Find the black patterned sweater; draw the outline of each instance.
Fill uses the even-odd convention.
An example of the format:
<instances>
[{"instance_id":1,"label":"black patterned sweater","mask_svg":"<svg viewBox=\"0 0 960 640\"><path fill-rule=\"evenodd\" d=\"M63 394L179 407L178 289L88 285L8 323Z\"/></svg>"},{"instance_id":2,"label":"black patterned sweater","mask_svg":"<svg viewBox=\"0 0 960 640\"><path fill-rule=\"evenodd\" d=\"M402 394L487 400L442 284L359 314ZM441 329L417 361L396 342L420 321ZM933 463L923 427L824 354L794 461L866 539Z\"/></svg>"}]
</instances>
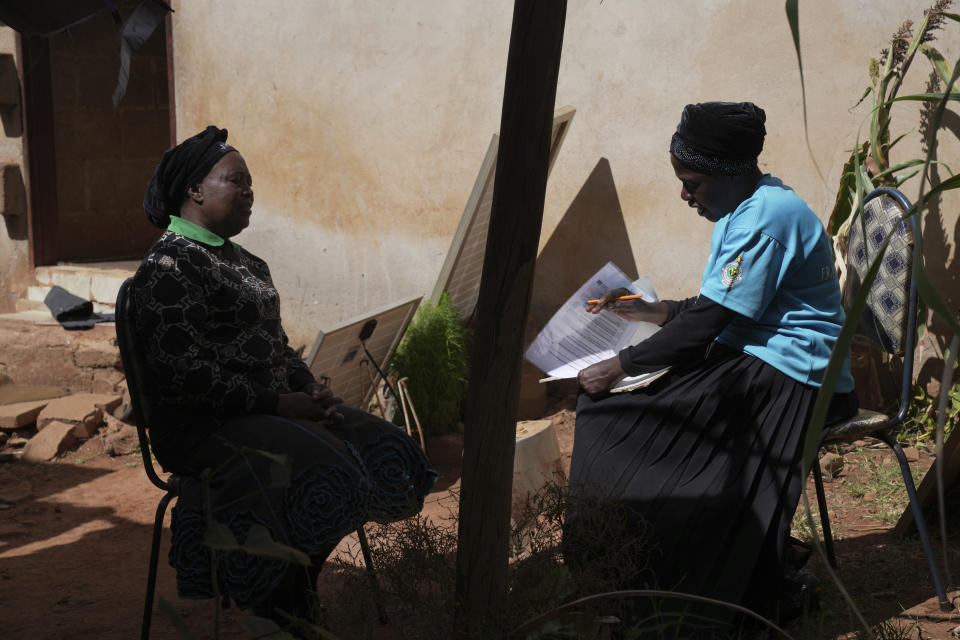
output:
<instances>
[{"instance_id":1,"label":"black patterned sweater","mask_svg":"<svg viewBox=\"0 0 960 640\"><path fill-rule=\"evenodd\" d=\"M306 365L290 347L281 325L279 297L265 262L227 239L218 247L168 230L159 238L140 265L133 282L137 326L152 380L152 398L149 424L152 448L163 466L173 466L226 417L254 413L270 413L275 409L280 393L299 390L315 380Z\"/></svg>"}]
</instances>

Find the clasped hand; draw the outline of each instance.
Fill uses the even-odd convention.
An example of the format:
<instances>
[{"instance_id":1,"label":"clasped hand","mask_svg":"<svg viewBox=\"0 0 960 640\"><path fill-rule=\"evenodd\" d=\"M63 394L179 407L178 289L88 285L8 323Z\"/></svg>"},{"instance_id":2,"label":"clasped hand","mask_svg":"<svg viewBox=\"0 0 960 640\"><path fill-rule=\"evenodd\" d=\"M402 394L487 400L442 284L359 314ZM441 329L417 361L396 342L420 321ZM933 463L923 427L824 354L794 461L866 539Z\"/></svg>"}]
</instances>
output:
<instances>
[{"instance_id":1,"label":"clasped hand","mask_svg":"<svg viewBox=\"0 0 960 640\"><path fill-rule=\"evenodd\" d=\"M302 391L280 394L276 410L277 415L289 418L308 419L329 423L337 422L344 417L337 411L339 405L344 401L340 398L335 396L330 389L323 385L313 382L304 387Z\"/></svg>"}]
</instances>

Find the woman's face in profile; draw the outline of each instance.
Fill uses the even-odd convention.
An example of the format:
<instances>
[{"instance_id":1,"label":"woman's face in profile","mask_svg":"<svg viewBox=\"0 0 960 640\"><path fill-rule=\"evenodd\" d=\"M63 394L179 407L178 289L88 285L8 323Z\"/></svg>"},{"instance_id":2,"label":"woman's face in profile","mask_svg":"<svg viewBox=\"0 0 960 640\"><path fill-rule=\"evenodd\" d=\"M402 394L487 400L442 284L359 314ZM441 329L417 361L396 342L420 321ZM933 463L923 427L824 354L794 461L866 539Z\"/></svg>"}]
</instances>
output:
<instances>
[{"instance_id":1,"label":"woman's face in profile","mask_svg":"<svg viewBox=\"0 0 960 640\"><path fill-rule=\"evenodd\" d=\"M714 223L736 207L730 207L730 195L726 183L717 176L697 172L685 167L671 153L670 158L676 176L682 183L681 197L691 208L696 208L698 215Z\"/></svg>"},{"instance_id":2,"label":"woman's face in profile","mask_svg":"<svg viewBox=\"0 0 960 640\"><path fill-rule=\"evenodd\" d=\"M254 200L252 185L252 177L240 152L232 151L222 157L206 176L201 184L200 225L224 238L235 236L248 226Z\"/></svg>"}]
</instances>

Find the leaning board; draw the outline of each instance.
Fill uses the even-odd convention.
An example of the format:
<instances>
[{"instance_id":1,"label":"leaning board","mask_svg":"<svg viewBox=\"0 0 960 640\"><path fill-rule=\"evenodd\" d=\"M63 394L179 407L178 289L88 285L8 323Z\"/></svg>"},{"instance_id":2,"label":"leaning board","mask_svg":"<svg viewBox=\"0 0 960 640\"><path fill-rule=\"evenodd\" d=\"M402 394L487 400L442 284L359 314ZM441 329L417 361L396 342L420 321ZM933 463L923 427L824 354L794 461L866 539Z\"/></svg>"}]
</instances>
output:
<instances>
[{"instance_id":1,"label":"leaning board","mask_svg":"<svg viewBox=\"0 0 960 640\"><path fill-rule=\"evenodd\" d=\"M431 297L431 301L436 302L445 290L459 311L463 320L468 321L472 318L476 306L484 260L492 204L499 138L494 134L463 213ZM566 106L556 110L554 118L549 158L548 175L553 165L575 113L574 107Z\"/></svg>"},{"instance_id":2,"label":"leaning board","mask_svg":"<svg viewBox=\"0 0 960 640\"><path fill-rule=\"evenodd\" d=\"M334 393L348 405L362 408L372 389L370 374L378 378L377 370L366 362L368 358L359 339L360 330L369 319L377 319L377 325L372 335L366 342L367 349L379 367L383 369L392 355L422 298L417 297L347 321L334 329L319 334L306 361L309 368L318 381L328 385Z\"/></svg>"}]
</instances>

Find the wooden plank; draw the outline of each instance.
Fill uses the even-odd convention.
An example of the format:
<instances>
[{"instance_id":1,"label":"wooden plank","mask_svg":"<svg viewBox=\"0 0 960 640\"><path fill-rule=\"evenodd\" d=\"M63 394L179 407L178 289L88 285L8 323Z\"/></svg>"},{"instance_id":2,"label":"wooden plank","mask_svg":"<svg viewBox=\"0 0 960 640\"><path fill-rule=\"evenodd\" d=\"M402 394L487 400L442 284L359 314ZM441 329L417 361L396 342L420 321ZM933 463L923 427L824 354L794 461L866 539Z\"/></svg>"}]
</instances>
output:
<instances>
[{"instance_id":1,"label":"wooden plank","mask_svg":"<svg viewBox=\"0 0 960 640\"><path fill-rule=\"evenodd\" d=\"M489 222L493 199L493 191L499 143L499 136L493 135L452 241L430 299L435 303L445 290L461 314L461 320L471 322L475 313L486 246ZM548 175L554 164L576 111L572 106L565 106L555 110L551 132Z\"/></svg>"},{"instance_id":2,"label":"wooden plank","mask_svg":"<svg viewBox=\"0 0 960 640\"><path fill-rule=\"evenodd\" d=\"M478 299L467 402L456 573L457 616L455 621L457 637L480 637L486 621L497 620L506 594L512 479L523 341L541 227L552 137L552 123L566 11L566 0L516 0L509 48L500 132L501 136L490 221Z\"/></svg>"},{"instance_id":3,"label":"wooden plank","mask_svg":"<svg viewBox=\"0 0 960 640\"><path fill-rule=\"evenodd\" d=\"M58 205L56 183L57 179L49 40L43 37L23 37L18 35L20 54L24 110L24 164L26 171L30 247L33 266L54 264L58 257L56 226Z\"/></svg>"}]
</instances>

